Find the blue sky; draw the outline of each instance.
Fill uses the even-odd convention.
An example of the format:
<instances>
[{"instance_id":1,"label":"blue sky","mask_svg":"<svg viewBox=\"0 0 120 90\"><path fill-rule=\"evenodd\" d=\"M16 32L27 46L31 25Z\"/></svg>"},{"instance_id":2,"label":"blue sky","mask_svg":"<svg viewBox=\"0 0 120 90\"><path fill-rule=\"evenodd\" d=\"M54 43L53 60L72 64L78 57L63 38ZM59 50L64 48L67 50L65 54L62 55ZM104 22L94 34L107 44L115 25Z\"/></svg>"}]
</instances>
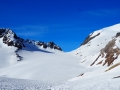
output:
<instances>
[{"instance_id":1,"label":"blue sky","mask_svg":"<svg viewBox=\"0 0 120 90\"><path fill-rule=\"evenodd\" d=\"M53 41L60 46L61 46L64 51L70 51L75 49L79 47L81 43L86 37L90 33L96 30L109 26L120 23L120 0L0 0L0 28L9 28L16 32L18 36L19 36L26 39L28 38L34 40L38 40L47 42L52 41Z\"/></svg>"}]
</instances>

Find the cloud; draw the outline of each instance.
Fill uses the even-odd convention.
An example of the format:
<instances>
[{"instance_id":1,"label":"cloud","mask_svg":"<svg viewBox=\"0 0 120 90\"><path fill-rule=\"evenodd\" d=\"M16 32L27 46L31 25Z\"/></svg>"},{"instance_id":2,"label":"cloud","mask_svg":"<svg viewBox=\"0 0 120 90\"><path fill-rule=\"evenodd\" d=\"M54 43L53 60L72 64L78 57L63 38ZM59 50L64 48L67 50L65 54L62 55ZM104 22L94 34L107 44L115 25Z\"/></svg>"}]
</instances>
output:
<instances>
[{"instance_id":1,"label":"cloud","mask_svg":"<svg viewBox=\"0 0 120 90\"><path fill-rule=\"evenodd\" d=\"M41 33L33 32L19 32L16 34L23 36L31 36L42 35Z\"/></svg>"},{"instance_id":2,"label":"cloud","mask_svg":"<svg viewBox=\"0 0 120 90\"><path fill-rule=\"evenodd\" d=\"M86 14L97 16L101 16L103 17L106 16L104 17L108 16L106 17L111 16L120 15L120 10L118 9L101 9L99 10L94 10L83 12Z\"/></svg>"},{"instance_id":3,"label":"cloud","mask_svg":"<svg viewBox=\"0 0 120 90\"><path fill-rule=\"evenodd\" d=\"M26 37L37 36L39 35L39 37L44 35L44 34L48 32L49 28L46 26L24 26L20 27L16 27L12 28L17 34L18 35Z\"/></svg>"}]
</instances>

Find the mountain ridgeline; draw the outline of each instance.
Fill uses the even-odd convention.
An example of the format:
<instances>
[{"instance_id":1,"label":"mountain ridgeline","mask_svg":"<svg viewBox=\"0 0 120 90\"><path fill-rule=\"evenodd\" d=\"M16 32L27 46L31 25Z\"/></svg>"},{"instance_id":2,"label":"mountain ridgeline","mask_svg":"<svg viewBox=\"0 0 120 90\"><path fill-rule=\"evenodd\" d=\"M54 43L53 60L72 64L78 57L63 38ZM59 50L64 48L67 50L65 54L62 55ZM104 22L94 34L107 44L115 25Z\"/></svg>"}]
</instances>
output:
<instances>
[{"instance_id":1,"label":"mountain ridgeline","mask_svg":"<svg viewBox=\"0 0 120 90\"><path fill-rule=\"evenodd\" d=\"M53 42L49 42L47 43L39 41L32 40L26 39L26 40L17 36L16 33L15 34L12 30L4 28L1 28L0 31L0 38L3 38L3 43L7 44L9 46L14 46L18 48L19 49L21 49L27 47L25 44L28 43L33 45L37 47L41 47L45 49L47 48L54 49L62 51L61 47L60 47Z\"/></svg>"},{"instance_id":2,"label":"mountain ridgeline","mask_svg":"<svg viewBox=\"0 0 120 90\"><path fill-rule=\"evenodd\" d=\"M108 27L104 28L100 30L95 31L88 36L77 50L74 51L76 55L80 57L82 61L80 62L84 63L87 62L91 63L88 65L93 66L100 65L105 66L105 65L108 66L115 65L119 63L120 61L119 62L120 50L120 24L118 24Z\"/></svg>"}]
</instances>

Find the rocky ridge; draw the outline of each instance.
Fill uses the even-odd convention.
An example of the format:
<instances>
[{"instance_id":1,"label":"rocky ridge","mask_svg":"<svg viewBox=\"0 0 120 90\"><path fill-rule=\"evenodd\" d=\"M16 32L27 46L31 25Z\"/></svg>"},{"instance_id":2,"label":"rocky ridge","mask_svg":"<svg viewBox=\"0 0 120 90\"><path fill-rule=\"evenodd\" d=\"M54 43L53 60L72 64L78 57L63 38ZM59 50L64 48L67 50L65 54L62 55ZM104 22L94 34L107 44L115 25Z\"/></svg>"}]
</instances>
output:
<instances>
[{"instance_id":1,"label":"rocky ridge","mask_svg":"<svg viewBox=\"0 0 120 90\"><path fill-rule=\"evenodd\" d=\"M109 67L110 66L114 65L120 62L119 60L120 54L120 24L117 24L115 25L101 29L102 30L98 30L89 35L83 42L79 48L72 52L76 54L79 58L80 56L81 63L88 64L88 62L90 66L95 66L97 65L102 66L100 65L105 66L105 65Z\"/></svg>"},{"instance_id":2,"label":"rocky ridge","mask_svg":"<svg viewBox=\"0 0 120 90\"><path fill-rule=\"evenodd\" d=\"M18 48L18 49L22 49L22 48L26 47L25 44L26 43L32 44L36 46L46 48L44 49L49 48L54 49L62 51L61 47L60 47L53 42L49 42L47 43L39 41L31 40L28 39L26 40L17 36L16 33L15 34L12 30L8 29L2 28L0 30L0 38L3 38L3 43L7 44L9 46L14 46Z\"/></svg>"},{"instance_id":3,"label":"rocky ridge","mask_svg":"<svg viewBox=\"0 0 120 90\"><path fill-rule=\"evenodd\" d=\"M11 30L12 29L1 28L0 31L0 38L1 38L3 43L9 45L7 46L12 46L16 47L15 54L16 52L16 57L19 59L16 61L20 61L23 60L23 57L17 53L19 52L17 51L27 48L31 48L27 46L29 45L33 47L32 48L37 48L39 51L40 48L44 48L44 49L48 48L57 50L62 51L61 47L60 47L53 42L49 42L47 43L39 41L32 40L26 39L26 40L17 36L16 33Z\"/></svg>"}]
</instances>

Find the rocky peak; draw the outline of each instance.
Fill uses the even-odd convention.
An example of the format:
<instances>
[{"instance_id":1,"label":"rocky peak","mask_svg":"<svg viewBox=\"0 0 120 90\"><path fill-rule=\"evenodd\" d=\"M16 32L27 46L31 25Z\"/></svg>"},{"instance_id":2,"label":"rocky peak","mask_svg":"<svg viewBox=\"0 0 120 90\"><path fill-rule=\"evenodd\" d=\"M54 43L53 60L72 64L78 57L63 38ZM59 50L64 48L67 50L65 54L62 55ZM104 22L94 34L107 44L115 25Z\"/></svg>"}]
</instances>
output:
<instances>
[{"instance_id":1,"label":"rocky peak","mask_svg":"<svg viewBox=\"0 0 120 90\"><path fill-rule=\"evenodd\" d=\"M25 42L31 44L32 44L39 47L43 47L45 50L47 48L54 49L62 51L61 47L57 45L53 42L44 43L46 42L32 40L26 39Z\"/></svg>"},{"instance_id":2,"label":"rocky peak","mask_svg":"<svg viewBox=\"0 0 120 90\"><path fill-rule=\"evenodd\" d=\"M35 47L42 47L46 49L47 48L55 49L58 50L62 51L61 47L60 47L53 42L49 42L47 43L40 41L31 40L27 39L25 40L17 36L16 33L15 34L12 30L8 29L2 28L0 30L0 38L4 39L3 40L3 43L7 44L9 46L14 46L18 48L18 49L22 49L22 48L26 47L25 44L26 43L28 43L34 46Z\"/></svg>"},{"instance_id":3,"label":"rocky peak","mask_svg":"<svg viewBox=\"0 0 120 90\"><path fill-rule=\"evenodd\" d=\"M57 45L53 42L48 42L47 45L48 47L53 49L57 49L61 51L63 50Z\"/></svg>"},{"instance_id":4,"label":"rocky peak","mask_svg":"<svg viewBox=\"0 0 120 90\"><path fill-rule=\"evenodd\" d=\"M22 49L22 47L25 47L23 43L23 41L24 39L17 37L17 36L12 30L3 28L1 29L0 30L0 36L1 34L0 38L4 39L3 40L3 43L7 44L9 46L14 46L18 48L18 49Z\"/></svg>"}]
</instances>

